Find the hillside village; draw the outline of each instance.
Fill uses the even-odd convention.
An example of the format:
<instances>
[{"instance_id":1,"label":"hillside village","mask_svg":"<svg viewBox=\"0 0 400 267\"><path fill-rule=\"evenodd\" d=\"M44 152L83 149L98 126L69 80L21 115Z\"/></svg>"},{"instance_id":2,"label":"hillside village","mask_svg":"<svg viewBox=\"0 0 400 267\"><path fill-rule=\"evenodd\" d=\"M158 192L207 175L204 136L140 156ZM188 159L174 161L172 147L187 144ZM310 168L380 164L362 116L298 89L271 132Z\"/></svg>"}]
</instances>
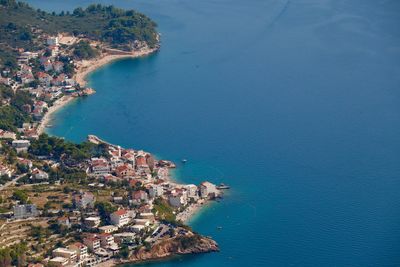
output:
<instances>
[{"instance_id":1,"label":"hillside village","mask_svg":"<svg viewBox=\"0 0 400 267\"><path fill-rule=\"evenodd\" d=\"M221 193L214 184L205 181L199 185L181 185L170 180L169 170L176 167L173 162L155 159L151 154L140 150L126 149L106 143L91 135L89 141L105 146L107 154L102 157L91 158L81 163L79 168L85 172L91 182L85 185L81 184L74 190L70 182L63 179L51 179L49 174L43 170L34 167L32 161L25 159L17 159L22 164L26 164L29 176L26 182L20 184L18 188L19 192L25 191L26 197L14 196L14 200L8 204L14 205L11 212L0 214L6 221L2 226L2 236L8 237L0 242L0 246L5 247L21 242L20 236L27 242L26 246L35 248L29 258L38 262L34 266L43 266L39 264L54 266L94 266L111 258L128 258L131 251L143 247L150 247L161 239L188 237L196 235L182 221L187 220L191 210L202 205L208 200L220 197ZM26 238L30 235L29 230L40 228L39 232L45 230L44 224L50 229L49 241L57 244L46 251L44 246L34 237ZM29 191L34 192L42 190L56 192L63 191L46 197L49 201L42 208L38 197L29 198ZM30 225L31 229L16 234L13 225ZM49 157L44 159L53 167L61 163ZM63 203L55 208L52 203Z\"/></svg>"},{"instance_id":2,"label":"hillside village","mask_svg":"<svg viewBox=\"0 0 400 267\"><path fill-rule=\"evenodd\" d=\"M212 199L218 199L223 195L216 185L206 181L198 185L183 185L170 180L170 169L175 168L175 164L169 161L156 159L149 153L141 150L127 149L105 142L94 136L89 136L87 142L76 144L43 133L43 129L50 126L45 119L47 113L59 103L75 97L85 96L95 93L93 89L84 87L74 78L82 60L95 57L107 49L103 43L91 40L82 35L75 36L68 34L49 35L33 28L41 48L30 51L22 48L15 48L17 66L5 65L0 68L0 193L0 266L112 266L117 263L169 256L167 255L218 251L218 245L212 240L197 234L184 224L197 209ZM154 249L167 243L173 244L165 254L152 254ZM133 43L136 51L147 48L146 43L137 41Z\"/></svg>"}]
</instances>

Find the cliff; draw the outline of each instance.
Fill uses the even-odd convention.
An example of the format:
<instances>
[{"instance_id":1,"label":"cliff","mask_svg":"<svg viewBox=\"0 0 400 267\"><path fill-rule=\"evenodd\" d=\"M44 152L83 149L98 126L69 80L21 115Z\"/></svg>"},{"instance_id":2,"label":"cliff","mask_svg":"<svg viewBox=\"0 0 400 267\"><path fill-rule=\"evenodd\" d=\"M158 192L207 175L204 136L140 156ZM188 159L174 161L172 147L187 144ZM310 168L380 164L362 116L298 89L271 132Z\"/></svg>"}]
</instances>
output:
<instances>
[{"instance_id":1,"label":"cliff","mask_svg":"<svg viewBox=\"0 0 400 267\"><path fill-rule=\"evenodd\" d=\"M141 248L130 256L129 261L143 261L153 259L162 258L174 255L191 254L204 253L211 252L215 252L219 251L218 245L215 241L210 238L201 236L197 234L192 234L188 235L182 235L172 238L162 240L156 243L149 249L143 247Z\"/></svg>"}]
</instances>

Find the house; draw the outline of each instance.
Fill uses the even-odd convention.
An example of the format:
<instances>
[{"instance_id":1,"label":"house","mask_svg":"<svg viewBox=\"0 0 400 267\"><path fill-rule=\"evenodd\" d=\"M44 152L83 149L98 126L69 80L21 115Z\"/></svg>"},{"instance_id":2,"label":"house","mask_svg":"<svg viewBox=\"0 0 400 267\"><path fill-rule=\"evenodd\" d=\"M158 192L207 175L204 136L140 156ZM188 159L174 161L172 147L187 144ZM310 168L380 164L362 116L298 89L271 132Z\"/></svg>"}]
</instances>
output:
<instances>
[{"instance_id":1,"label":"house","mask_svg":"<svg viewBox=\"0 0 400 267\"><path fill-rule=\"evenodd\" d=\"M50 45L47 50L50 52L52 57L56 57L54 56L58 55L59 51L59 47L56 45Z\"/></svg>"},{"instance_id":2,"label":"house","mask_svg":"<svg viewBox=\"0 0 400 267\"><path fill-rule=\"evenodd\" d=\"M136 166L147 166L146 158L144 154L143 153L139 153L135 160L136 164Z\"/></svg>"},{"instance_id":3,"label":"house","mask_svg":"<svg viewBox=\"0 0 400 267\"><path fill-rule=\"evenodd\" d=\"M42 101L36 101L33 106L35 110L36 109L37 109L41 111L41 112L45 111L43 110L48 108L48 104L46 102Z\"/></svg>"},{"instance_id":4,"label":"house","mask_svg":"<svg viewBox=\"0 0 400 267\"><path fill-rule=\"evenodd\" d=\"M136 191L132 192L131 196L133 201L136 203L140 203L147 202L148 200L148 195L145 191L141 190Z\"/></svg>"},{"instance_id":5,"label":"house","mask_svg":"<svg viewBox=\"0 0 400 267\"><path fill-rule=\"evenodd\" d=\"M145 213L140 213L139 215L139 219L144 219L149 220L152 224L155 220L155 217L153 213L149 212Z\"/></svg>"},{"instance_id":6,"label":"house","mask_svg":"<svg viewBox=\"0 0 400 267\"><path fill-rule=\"evenodd\" d=\"M47 61L43 63L44 70L47 72L53 70L53 64L49 61Z\"/></svg>"},{"instance_id":7,"label":"house","mask_svg":"<svg viewBox=\"0 0 400 267\"><path fill-rule=\"evenodd\" d=\"M33 82L35 79L32 73L24 73L20 75L20 77L22 84L27 84Z\"/></svg>"},{"instance_id":8,"label":"house","mask_svg":"<svg viewBox=\"0 0 400 267\"><path fill-rule=\"evenodd\" d=\"M46 41L46 43L48 46L52 46L54 45L58 46L59 44L59 40L57 36L50 36L52 37L48 37Z\"/></svg>"},{"instance_id":9,"label":"house","mask_svg":"<svg viewBox=\"0 0 400 267\"><path fill-rule=\"evenodd\" d=\"M59 73L63 71L63 68L64 64L62 62L58 61L57 61L53 63L53 69L57 72Z\"/></svg>"},{"instance_id":10,"label":"house","mask_svg":"<svg viewBox=\"0 0 400 267\"><path fill-rule=\"evenodd\" d=\"M84 193L79 193L74 195L73 200L73 202L76 208L80 209L93 208L96 199L94 195L90 192L82 192Z\"/></svg>"},{"instance_id":11,"label":"house","mask_svg":"<svg viewBox=\"0 0 400 267\"><path fill-rule=\"evenodd\" d=\"M23 205L18 205L14 206L13 211L14 209L14 219L22 219L27 218L34 217L38 216L38 213L36 205L32 204L25 204Z\"/></svg>"},{"instance_id":12,"label":"house","mask_svg":"<svg viewBox=\"0 0 400 267\"><path fill-rule=\"evenodd\" d=\"M49 178L48 174L45 172L39 169L35 168L32 172L30 178L32 180L48 180Z\"/></svg>"},{"instance_id":13,"label":"house","mask_svg":"<svg viewBox=\"0 0 400 267\"><path fill-rule=\"evenodd\" d=\"M0 129L0 139L10 139L14 140L16 139L16 135L15 133L3 130Z\"/></svg>"},{"instance_id":14,"label":"house","mask_svg":"<svg viewBox=\"0 0 400 267\"><path fill-rule=\"evenodd\" d=\"M193 184L188 184L190 185L186 185L185 188L187 190L187 194L188 198L190 198L196 200L199 198L198 192L198 188L197 186Z\"/></svg>"},{"instance_id":15,"label":"house","mask_svg":"<svg viewBox=\"0 0 400 267\"><path fill-rule=\"evenodd\" d=\"M45 62L49 62L49 58L47 57L42 56L44 57L40 57L39 61L41 65L42 63L42 66Z\"/></svg>"},{"instance_id":16,"label":"house","mask_svg":"<svg viewBox=\"0 0 400 267\"><path fill-rule=\"evenodd\" d=\"M100 225L101 221L100 217L88 217L84 219L84 225L85 227L90 229L95 228L96 228Z\"/></svg>"},{"instance_id":17,"label":"house","mask_svg":"<svg viewBox=\"0 0 400 267\"><path fill-rule=\"evenodd\" d=\"M0 176L8 176L10 178L12 175L12 169L11 171L8 167L1 165L1 162L0 164Z\"/></svg>"},{"instance_id":18,"label":"house","mask_svg":"<svg viewBox=\"0 0 400 267\"><path fill-rule=\"evenodd\" d=\"M11 78L4 78L0 76L0 84L8 85L9 87L11 84L11 80L12 82Z\"/></svg>"},{"instance_id":19,"label":"house","mask_svg":"<svg viewBox=\"0 0 400 267\"><path fill-rule=\"evenodd\" d=\"M100 233L105 233L109 234L114 232L118 230L118 227L113 225L108 225L100 227L99 228Z\"/></svg>"},{"instance_id":20,"label":"house","mask_svg":"<svg viewBox=\"0 0 400 267\"><path fill-rule=\"evenodd\" d=\"M101 247L106 248L107 248L113 245L114 243L114 239L113 235L112 235L108 233L100 233L102 234L98 234L97 236L100 240Z\"/></svg>"},{"instance_id":21,"label":"house","mask_svg":"<svg viewBox=\"0 0 400 267\"><path fill-rule=\"evenodd\" d=\"M128 164L123 164L125 165L118 166L115 170L116 175L119 177L124 178L129 177L133 177L135 175L135 171L133 167L132 167Z\"/></svg>"},{"instance_id":22,"label":"house","mask_svg":"<svg viewBox=\"0 0 400 267\"><path fill-rule=\"evenodd\" d=\"M30 169L34 166L33 165L32 161L24 158L17 158L17 160L18 164L22 165L29 169Z\"/></svg>"},{"instance_id":23,"label":"house","mask_svg":"<svg viewBox=\"0 0 400 267\"><path fill-rule=\"evenodd\" d=\"M88 247L85 245L79 242L75 242L68 246L68 249L71 250L75 251L77 255L78 260L81 261L85 260L88 256Z\"/></svg>"},{"instance_id":24,"label":"house","mask_svg":"<svg viewBox=\"0 0 400 267\"><path fill-rule=\"evenodd\" d=\"M70 221L68 217L61 217L57 219L58 224L62 226L64 226L68 228L72 227L71 226L71 225Z\"/></svg>"},{"instance_id":25,"label":"house","mask_svg":"<svg viewBox=\"0 0 400 267\"><path fill-rule=\"evenodd\" d=\"M124 152L123 152L121 157L125 160L124 161L133 166L135 166L135 158L134 151L132 150L124 150Z\"/></svg>"},{"instance_id":26,"label":"house","mask_svg":"<svg viewBox=\"0 0 400 267\"><path fill-rule=\"evenodd\" d=\"M121 227L128 224L130 220L129 215L127 211L123 209L116 211L110 215L110 219L112 223L113 224L119 227Z\"/></svg>"},{"instance_id":27,"label":"house","mask_svg":"<svg viewBox=\"0 0 400 267\"><path fill-rule=\"evenodd\" d=\"M37 75L37 77L40 83L46 85L46 86L50 86L52 79L52 77L48 74L44 72L38 72Z\"/></svg>"},{"instance_id":28,"label":"house","mask_svg":"<svg viewBox=\"0 0 400 267\"><path fill-rule=\"evenodd\" d=\"M40 263L32 263L28 264L28 267L44 267L44 265Z\"/></svg>"},{"instance_id":29,"label":"house","mask_svg":"<svg viewBox=\"0 0 400 267\"><path fill-rule=\"evenodd\" d=\"M160 185L154 184L150 186L149 186L148 190L149 192L149 196L152 198L154 198L162 196L164 192L163 187Z\"/></svg>"},{"instance_id":30,"label":"house","mask_svg":"<svg viewBox=\"0 0 400 267\"><path fill-rule=\"evenodd\" d=\"M131 227L131 228L135 233L139 233L147 227L144 225L143 225L136 224Z\"/></svg>"},{"instance_id":31,"label":"house","mask_svg":"<svg viewBox=\"0 0 400 267\"><path fill-rule=\"evenodd\" d=\"M135 240L136 234L131 232L122 232L124 233L120 233L114 234L114 241L119 244L126 243L131 243L135 242Z\"/></svg>"},{"instance_id":32,"label":"house","mask_svg":"<svg viewBox=\"0 0 400 267\"><path fill-rule=\"evenodd\" d=\"M206 182L202 182L199 187L200 187L200 196L203 198L211 198L215 197L219 195L219 192L215 185L209 182L205 181Z\"/></svg>"},{"instance_id":33,"label":"house","mask_svg":"<svg viewBox=\"0 0 400 267\"><path fill-rule=\"evenodd\" d=\"M111 169L106 159L102 158L92 158L91 161L90 166L91 164L91 170L92 174L96 175L105 175L110 173L111 171Z\"/></svg>"},{"instance_id":34,"label":"house","mask_svg":"<svg viewBox=\"0 0 400 267\"><path fill-rule=\"evenodd\" d=\"M17 153L23 152L27 152L30 145L30 141L28 140L16 140L12 141L12 147L16 149Z\"/></svg>"},{"instance_id":35,"label":"house","mask_svg":"<svg viewBox=\"0 0 400 267\"><path fill-rule=\"evenodd\" d=\"M118 177L115 176L110 174L107 174L103 176L103 179L105 183L115 182L119 182L122 181L122 178Z\"/></svg>"},{"instance_id":36,"label":"house","mask_svg":"<svg viewBox=\"0 0 400 267\"><path fill-rule=\"evenodd\" d=\"M58 77L53 78L52 83L54 85L59 86L63 85L65 81L66 81L68 77L63 73L62 73L57 76Z\"/></svg>"},{"instance_id":37,"label":"house","mask_svg":"<svg viewBox=\"0 0 400 267\"><path fill-rule=\"evenodd\" d=\"M96 252L100 247L100 239L98 239L94 234L83 239L83 242L88 248L91 252Z\"/></svg>"},{"instance_id":38,"label":"house","mask_svg":"<svg viewBox=\"0 0 400 267\"><path fill-rule=\"evenodd\" d=\"M59 267L67 266L69 264L69 260L67 258L61 257L56 257L54 258L53 258L49 260L49 264L50 266Z\"/></svg>"},{"instance_id":39,"label":"house","mask_svg":"<svg viewBox=\"0 0 400 267\"><path fill-rule=\"evenodd\" d=\"M176 207L181 207L187 205L187 195L186 190L180 189L177 189L173 190L168 199L171 206Z\"/></svg>"},{"instance_id":40,"label":"house","mask_svg":"<svg viewBox=\"0 0 400 267\"><path fill-rule=\"evenodd\" d=\"M76 262L77 258L77 254L75 250L71 250L66 248L57 248L52 251L52 256L55 257L62 257L68 259L70 263L75 262Z\"/></svg>"}]
</instances>

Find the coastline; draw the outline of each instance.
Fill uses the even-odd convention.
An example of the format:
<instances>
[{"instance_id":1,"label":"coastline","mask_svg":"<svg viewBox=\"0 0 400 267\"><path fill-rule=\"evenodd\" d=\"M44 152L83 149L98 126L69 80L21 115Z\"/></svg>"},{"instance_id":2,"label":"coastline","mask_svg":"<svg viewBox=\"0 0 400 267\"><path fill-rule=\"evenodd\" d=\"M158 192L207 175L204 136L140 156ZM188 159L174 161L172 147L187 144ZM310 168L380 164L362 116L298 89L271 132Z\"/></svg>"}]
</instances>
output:
<instances>
[{"instance_id":1,"label":"coastline","mask_svg":"<svg viewBox=\"0 0 400 267\"><path fill-rule=\"evenodd\" d=\"M154 48L144 48L140 50L129 52L113 49L108 49L103 53L99 56L93 59L89 60L82 60L77 63L77 68L76 73L73 77L76 81L81 87L85 87L87 83L86 79L89 74L97 69L114 61L119 59L128 58L134 58L146 56L155 52L160 48L156 47Z\"/></svg>"},{"instance_id":2,"label":"coastline","mask_svg":"<svg viewBox=\"0 0 400 267\"><path fill-rule=\"evenodd\" d=\"M94 71L116 60L127 58L135 58L139 57L146 56L155 52L158 51L159 47L153 48L144 48L140 50L129 52L118 50L111 49L105 50L109 52L102 53L97 57L93 59L89 60L84 60L77 62L76 72L73 78L81 87L85 87L87 83L86 79L89 74ZM75 97L69 95L65 95L54 102L52 107L51 105L48 110L43 117L39 123L37 128L37 132L39 135L45 132L46 126L50 123L52 119L52 115L57 111L74 100Z\"/></svg>"},{"instance_id":3,"label":"coastline","mask_svg":"<svg viewBox=\"0 0 400 267\"><path fill-rule=\"evenodd\" d=\"M177 220L180 220L181 222L186 224L187 223L194 217L194 215L198 213L201 209L206 208L209 203L209 201L208 200L204 200L199 203L193 203L182 212L176 215Z\"/></svg>"},{"instance_id":4,"label":"coastline","mask_svg":"<svg viewBox=\"0 0 400 267\"><path fill-rule=\"evenodd\" d=\"M39 135L45 132L46 126L50 123L52 119L52 115L57 111L69 103L73 100L74 100L74 97L70 95L66 95L55 101L51 107L50 106L48 110L45 114L38 125L37 130L38 135Z\"/></svg>"}]
</instances>

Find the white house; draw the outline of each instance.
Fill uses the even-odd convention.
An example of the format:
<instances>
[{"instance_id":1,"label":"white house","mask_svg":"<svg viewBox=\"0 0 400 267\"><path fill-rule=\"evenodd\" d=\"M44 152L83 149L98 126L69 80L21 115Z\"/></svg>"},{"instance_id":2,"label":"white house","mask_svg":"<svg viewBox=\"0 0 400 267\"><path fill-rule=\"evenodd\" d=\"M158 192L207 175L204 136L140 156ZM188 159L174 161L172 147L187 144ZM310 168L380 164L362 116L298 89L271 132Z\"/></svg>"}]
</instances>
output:
<instances>
[{"instance_id":1,"label":"white house","mask_svg":"<svg viewBox=\"0 0 400 267\"><path fill-rule=\"evenodd\" d=\"M155 198L163 195L164 191L162 186L161 185L153 184L155 185L151 185L148 190L149 191L149 195L151 198Z\"/></svg>"},{"instance_id":2,"label":"white house","mask_svg":"<svg viewBox=\"0 0 400 267\"><path fill-rule=\"evenodd\" d=\"M11 139L15 140L16 139L16 135L15 133L3 130L0 129L0 139Z\"/></svg>"},{"instance_id":3,"label":"white house","mask_svg":"<svg viewBox=\"0 0 400 267\"><path fill-rule=\"evenodd\" d=\"M187 205L187 194L186 190L180 189L176 189L170 194L168 199L171 206L175 207L179 207Z\"/></svg>"},{"instance_id":4,"label":"white house","mask_svg":"<svg viewBox=\"0 0 400 267\"><path fill-rule=\"evenodd\" d=\"M206 182L202 182L199 187L200 187L200 196L203 198L211 197L215 197L218 196L219 192L215 185L209 182L205 181Z\"/></svg>"},{"instance_id":5,"label":"white house","mask_svg":"<svg viewBox=\"0 0 400 267\"><path fill-rule=\"evenodd\" d=\"M113 225L108 225L100 227L99 228L100 233L106 233L108 234L114 232L118 230L118 227Z\"/></svg>"},{"instance_id":6,"label":"white house","mask_svg":"<svg viewBox=\"0 0 400 267\"><path fill-rule=\"evenodd\" d=\"M12 142L12 146L16 149L17 153L23 152L27 152L28 149L30 145L30 141L28 140L15 140L13 141Z\"/></svg>"},{"instance_id":7,"label":"white house","mask_svg":"<svg viewBox=\"0 0 400 267\"><path fill-rule=\"evenodd\" d=\"M32 171L31 177L30 175L30 179L41 180L48 180L49 178L48 174L45 172L36 168Z\"/></svg>"},{"instance_id":8,"label":"white house","mask_svg":"<svg viewBox=\"0 0 400 267\"><path fill-rule=\"evenodd\" d=\"M130 220L129 214L126 210L122 209L117 211L116 211L110 215L110 219L112 223L113 224L119 227L121 227L128 224Z\"/></svg>"},{"instance_id":9,"label":"white house","mask_svg":"<svg viewBox=\"0 0 400 267\"><path fill-rule=\"evenodd\" d=\"M79 242L76 242L68 246L68 249L76 252L77 256L79 261L82 261L88 257L88 247L85 245Z\"/></svg>"},{"instance_id":10,"label":"white house","mask_svg":"<svg viewBox=\"0 0 400 267\"><path fill-rule=\"evenodd\" d=\"M94 252L98 250L100 247L100 239L94 236L89 237L85 238L84 237L83 243L88 247L90 251Z\"/></svg>"},{"instance_id":11,"label":"white house","mask_svg":"<svg viewBox=\"0 0 400 267\"><path fill-rule=\"evenodd\" d=\"M77 259L77 254L75 250L72 250L64 248L56 248L58 249L54 249L52 252L53 257L62 257L67 259L71 262L75 262Z\"/></svg>"}]
</instances>

